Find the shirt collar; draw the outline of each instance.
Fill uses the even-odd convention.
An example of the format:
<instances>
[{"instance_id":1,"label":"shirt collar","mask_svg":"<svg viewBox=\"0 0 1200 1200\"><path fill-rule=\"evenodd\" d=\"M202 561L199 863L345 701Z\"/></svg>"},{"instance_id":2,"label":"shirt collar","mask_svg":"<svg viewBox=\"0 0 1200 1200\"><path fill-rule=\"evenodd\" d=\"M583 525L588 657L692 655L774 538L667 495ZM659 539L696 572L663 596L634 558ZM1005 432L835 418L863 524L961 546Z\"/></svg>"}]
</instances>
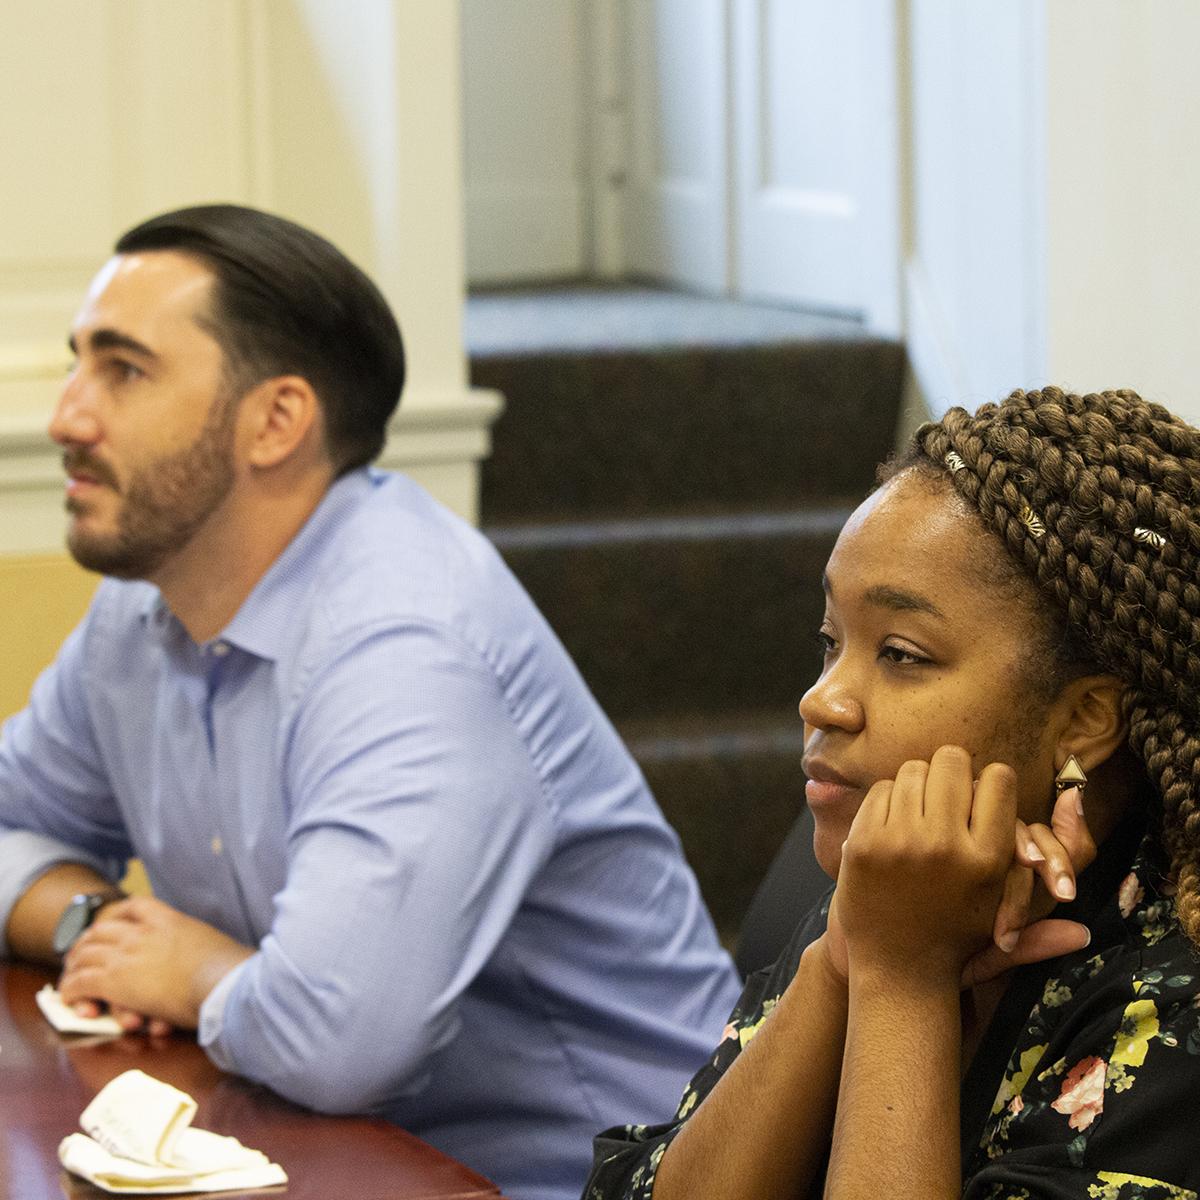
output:
<instances>
[{"instance_id":1,"label":"shirt collar","mask_svg":"<svg viewBox=\"0 0 1200 1200\"><path fill-rule=\"evenodd\" d=\"M221 640L259 657L274 661L280 656L294 627L297 610L312 584L321 555L351 516L375 488L370 470L363 468L349 473L334 482L308 520L264 575L221 634Z\"/></svg>"},{"instance_id":2,"label":"shirt collar","mask_svg":"<svg viewBox=\"0 0 1200 1200\"><path fill-rule=\"evenodd\" d=\"M263 659L274 661L282 654L292 629L297 609L310 587L323 551L335 538L345 523L375 488L383 473L362 467L336 479L305 523L255 586L236 613L212 644L224 643ZM176 621L158 590L151 588L141 608L142 622L161 628Z\"/></svg>"}]
</instances>

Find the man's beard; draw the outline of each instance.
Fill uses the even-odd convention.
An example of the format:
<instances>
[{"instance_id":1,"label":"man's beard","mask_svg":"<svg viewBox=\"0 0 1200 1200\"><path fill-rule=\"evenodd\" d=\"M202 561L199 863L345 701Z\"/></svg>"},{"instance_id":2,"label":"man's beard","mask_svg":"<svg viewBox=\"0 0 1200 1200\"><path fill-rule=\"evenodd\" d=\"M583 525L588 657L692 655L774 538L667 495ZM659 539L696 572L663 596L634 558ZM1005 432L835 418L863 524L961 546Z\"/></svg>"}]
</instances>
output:
<instances>
[{"instance_id":1,"label":"man's beard","mask_svg":"<svg viewBox=\"0 0 1200 1200\"><path fill-rule=\"evenodd\" d=\"M216 398L204 427L191 444L133 472L119 494L121 499L115 534L90 534L77 522L72 524L66 541L71 555L86 569L127 580L151 576L171 554L183 548L228 495L233 483L232 453L238 395L228 392ZM86 451L68 452L63 459L67 467L87 470L114 490L118 483L107 464L90 459ZM75 511L70 498L67 510Z\"/></svg>"}]
</instances>

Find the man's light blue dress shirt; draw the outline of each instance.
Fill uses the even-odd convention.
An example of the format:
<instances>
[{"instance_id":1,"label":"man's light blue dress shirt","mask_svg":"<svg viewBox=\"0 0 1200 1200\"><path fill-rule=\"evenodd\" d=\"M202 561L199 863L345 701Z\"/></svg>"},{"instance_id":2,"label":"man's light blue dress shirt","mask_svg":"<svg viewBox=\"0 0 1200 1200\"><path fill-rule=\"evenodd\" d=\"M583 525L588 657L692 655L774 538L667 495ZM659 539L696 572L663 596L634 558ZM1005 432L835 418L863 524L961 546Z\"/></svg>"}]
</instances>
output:
<instances>
[{"instance_id":1,"label":"man's light blue dress shirt","mask_svg":"<svg viewBox=\"0 0 1200 1200\"><path fill-rule=\"evenodd\" d=\"M739 989L678 846L630 758L554 636L486 540L403 477L361 469L341 479L218 638L197 647L148 584L104 581L87 616L0 739L0 931L17 896L55 861L89 860L115 879L130 854L142 858L157 896L259 950L220 983L203 1004L199 1038L215 1062L321 1111L382 1113L490 1177L516 1200L575 1198L588 1171L592 1134L619 1121L661 1122L720 1032Z\"/></svg>"}]
</instances>

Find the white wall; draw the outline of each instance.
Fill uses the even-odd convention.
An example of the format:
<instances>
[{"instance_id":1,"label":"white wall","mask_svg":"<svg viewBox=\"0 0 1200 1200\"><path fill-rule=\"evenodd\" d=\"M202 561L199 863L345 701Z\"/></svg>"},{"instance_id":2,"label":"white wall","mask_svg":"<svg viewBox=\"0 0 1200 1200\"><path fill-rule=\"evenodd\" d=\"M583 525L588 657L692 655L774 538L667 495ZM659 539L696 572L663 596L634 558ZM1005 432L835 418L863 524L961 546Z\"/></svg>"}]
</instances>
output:
<instances>
[{"instance_id":1,"label":"white wall","mask_svg":"<svg viewBox=\"0 0 1200 1200\"><path fill-rule=\"evenodd\" d=\"M1040 5L1036 0L978 0L967 6L938 0L913 0L909 3L907 84L909 140L907 159L909 221L905 247L906 335L911 359L927 403L934 412L960 402L971 406L1040 381L1044 370L1044 293L1042 240L1045 186L1041 152Z\"/></svg>"},{"instance_id":2,"label":"white wall","mask_svg":"<svg viewBox=\"0 0 1200 1200\"><path fill-rule=\"evenodd\" d=\"M1200 307L1200 145L1200 82L1194 70L1194 51L1200 43L1200 7L1191 0L986 0L963 6L940 0L909 0L909 224L905 257L908 348L918 380L931 409L998 398L1012 388L1055 383L1078 391L1130 386L1200 424L1200 358L1193 326Z\"/></svg>"},{"instance_id":3,"label":"white wall","mask_svg":"<svg viewBox=\"0 0 1200 1200\"><path fill-rule=\"evenodd\" d=\"M1047 372L1081 390L1129 386L1200 425L1200 342L1196 332L1200 303L1200 80L1195 67L1200 38L1200 6L1192 0L1053 0L1048 5L1048 283Z\"/></svg>"},{"instance_id":4,"label":"white wall","mask_svg":"<svg viewBox=\"0 0 1200 1200\"><path fill-rule=\"evenodd\" d=\"M587 199L584 95L586 80L587 41L582 0L461 0L466 187L467 272L471 283L578 276L584 272L587 255Z\"/></svg>"}]
</instances>

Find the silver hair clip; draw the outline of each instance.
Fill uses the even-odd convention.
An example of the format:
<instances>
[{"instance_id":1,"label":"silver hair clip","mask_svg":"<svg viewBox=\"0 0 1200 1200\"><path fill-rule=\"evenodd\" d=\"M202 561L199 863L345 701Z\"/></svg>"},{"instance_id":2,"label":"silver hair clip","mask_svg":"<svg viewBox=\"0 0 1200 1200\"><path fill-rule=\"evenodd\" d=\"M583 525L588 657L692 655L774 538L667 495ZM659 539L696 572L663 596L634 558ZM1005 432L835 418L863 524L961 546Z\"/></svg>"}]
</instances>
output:
<instances>
[{"instance_id":1,"label":"silver hair clip","mask_svg":"<svg viewBox=\"0 0 1200 1200\"><path fill-rule=\"evenodd\" d=\"M1162 535L1152 530L1142 527L1136 527L1133 531L1133 537L1135 541L1151 546L1156 549L1162 549L1166 543L1166 538Z\"/></svg>"},{"instance_id":2,"label":"silver hair clip","mask_svg":"<svg viewBox=\"0 0 1200 1200\"><path fill-rule=\"evenodd\" d=\"M1023 505L1020 512L1020 519L1032 537L1039 539L1045 535L1045 526L1038 515L1027 505Z\"/></svg>"},{"instance_id":3,"label":"silver hair clip","mask_svg":"<svg viewBox=\"0 0 1200 1200\"><path fill-rule=\"evenodd\" d=\"M967 469L965 461L953 450L946 453L943 460L946 466L950 471L955 472Z\"/></svg>"}]
</instances>

